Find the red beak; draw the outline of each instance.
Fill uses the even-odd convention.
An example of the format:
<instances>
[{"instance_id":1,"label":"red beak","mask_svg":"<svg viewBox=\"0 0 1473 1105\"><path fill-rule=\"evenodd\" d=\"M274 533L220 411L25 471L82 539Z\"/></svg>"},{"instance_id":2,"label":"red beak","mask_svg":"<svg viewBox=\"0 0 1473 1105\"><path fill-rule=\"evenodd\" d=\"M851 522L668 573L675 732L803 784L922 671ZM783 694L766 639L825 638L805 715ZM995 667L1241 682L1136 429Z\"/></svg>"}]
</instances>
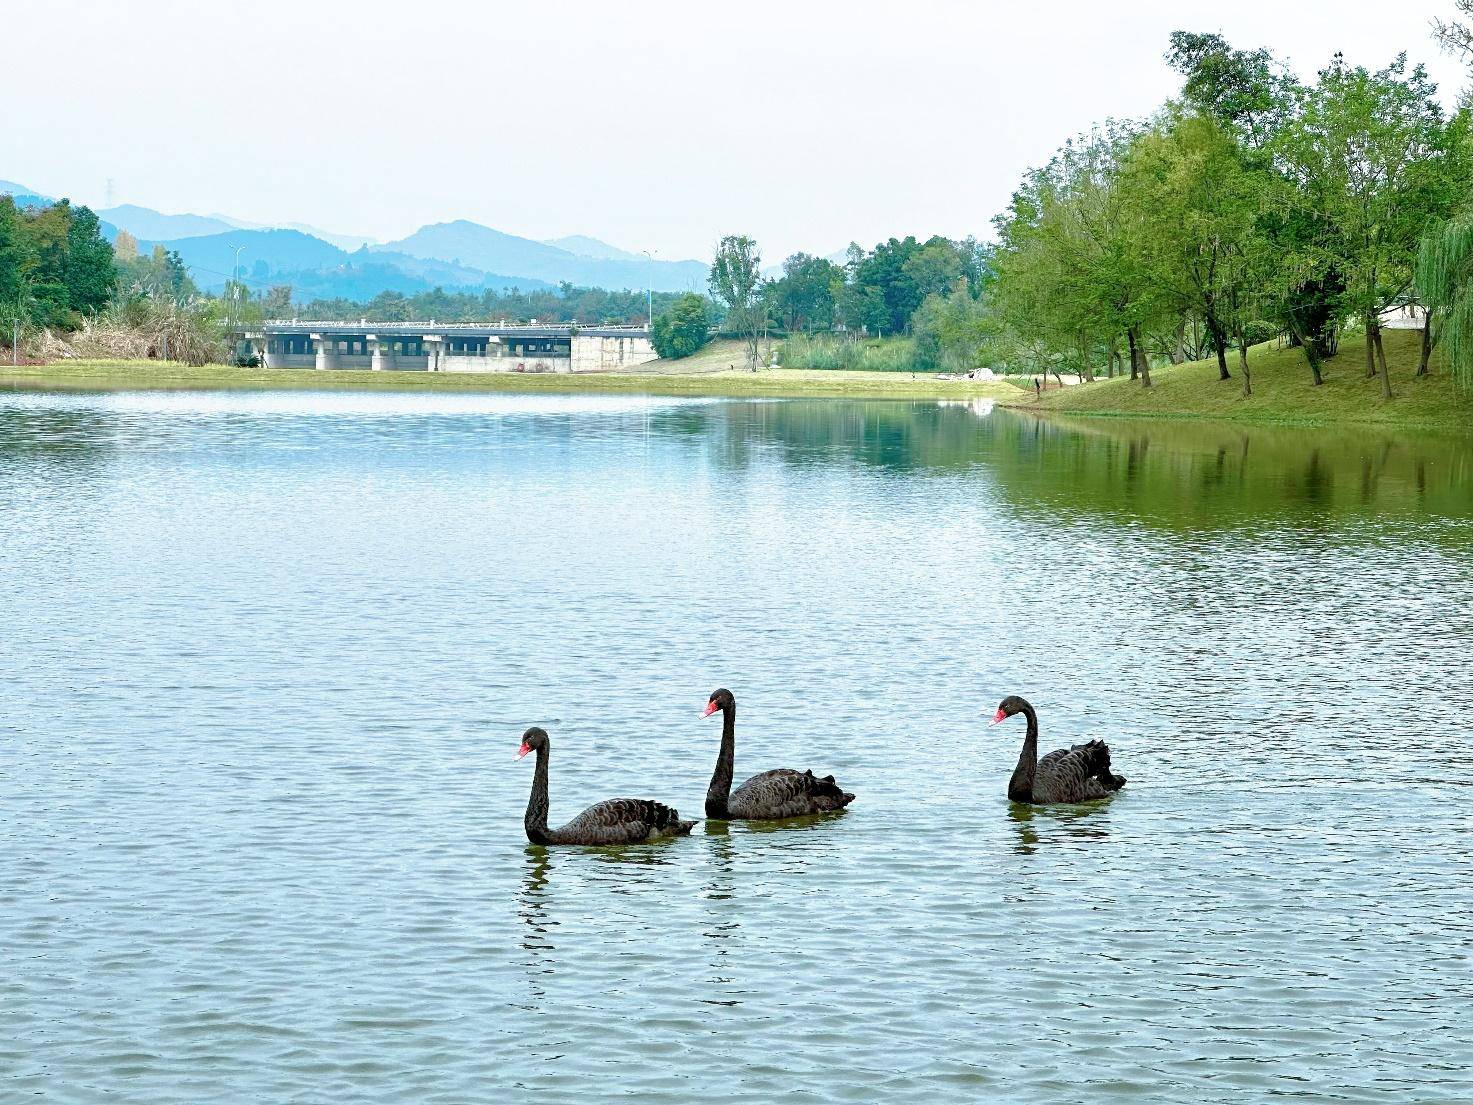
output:
<instances>
[{"instance_id":1,"label":"red beak","mask_svg":"<svg viewBox=\"0 0 1473 1105\"><path fill-rule=\"evenodd\" d=\"M520 759L531 751L530 746L525 742L523 742L520 747L518 752L515 758Z\"/></svg>"},{"instance_id":2,"label":"red beak","mask_svg":"<svg viewBox=\"0 0 1473 1105\"><path fill-rule=\"evenodd\" d=\"M718 707L714 701L709 701L700 717L707 718L717 711Z\"/></svg>"},{"instance_id":3,"label":"red beak","mask_svg":"<svg viewBox=\"0 0 1473 1105\"><path fill-rule=\"evenodd\" d=\"M995 725L1006 720L1008 716L1000 707L992 720L991 724Z\"/></svg>"}]
</instances>

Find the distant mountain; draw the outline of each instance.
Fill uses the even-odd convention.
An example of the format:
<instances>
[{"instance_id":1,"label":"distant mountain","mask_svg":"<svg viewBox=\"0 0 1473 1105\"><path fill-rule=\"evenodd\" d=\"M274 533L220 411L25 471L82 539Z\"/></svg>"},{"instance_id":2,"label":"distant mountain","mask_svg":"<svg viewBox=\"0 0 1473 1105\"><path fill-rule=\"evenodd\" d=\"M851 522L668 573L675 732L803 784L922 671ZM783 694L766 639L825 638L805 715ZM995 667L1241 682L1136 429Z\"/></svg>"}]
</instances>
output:
<instances>
[{"instance_id":1,"label":"distant mountain","mask_svg":"<svg viewBox=\"0 0 1473 1105\"><path fill-rule=\"evenodd\" d=\"M383 292L392 291L410 295L442 287L459 292L490 290L501 292L513 289L532 291L547 289L549 285L536 280L479 274L482 279L474 284L451 287L447 281L417 276L393 265L377 263L377 255L355 251L351 263L328 270L273 273L272 283L292 285L294 300L299 303L315 299L343 299L364 302Z\"/></svg>"},{"instance_id":2,"label":"distant mountain","mask_svg":"<svg viewBox=\"0 0 1473 1105\"><path fill-rule=\"evenodd\" d=\"M314 270L339 266L348 262L349 254L321 240L294 230L228 230L224 233L167 240L157 243L169 250L177 251L196 283L203 288L213 290L222 287L235 271L236 251L240 246L240 274L250 280L265 282L281 271ZM140 252L147 252L155 242L140 242Z\"/></svg>"},{"instance_id":3,"label":"distant mountain","mask_svg":"<svg viewBox=\"0 0 1473 1105\"><path fill-rule=\"evenodd\" d=\"M26 208L46 205L55 201L51 197L41 194L26 186L10 181L0 180L0 194L9 194L18 207Z\"/></svg>"},{"instance_id":4,"label":"distant mountain","mask_svg":"<svg viewBox=\"0 0 1473 1105\"><path fill-rule=\"evenodd\" d=\"M454 290L495 289L541 290L564 283L609 289L704 290L708 271L703 261L655 261L588 235L573 235L542 243L464 220L427 225L398 242L379 243L366 236L328 232L302 222L269 227L223 214L171 214L134 204L122 204L98 211L103 236L114 243L121 229L136 237L143 253L159 245L178 253L197 284L206 291L219 291L235 270L238 249L240 277L255 288L290 282L299 297L367 299L384 290L415 292L441 287ZM20 206L39 206L55 201L19 183L0 180L0 193L10 193Z\"/></svg>"},{"instance_id":5,"label":"distant mountain","mask_svg":"<svg viewBox=\"0 0 1473 1105\"><path fill-rule=\"evenodd\" d=\"M438 259L491 272L523 274L549 283L569 282L577 285L617 289L642 289L649 281L657 291L680 291L704 288L708 272L707 265L696 261L657 261L652 264L641 257L638 261L583 258L561 247L504 233L467 220L426 225L405 239L370 248L377 251L394 251L416 257Z\"/></svg>"},{"instance_id":6,"label":"distant mountain","mask_svg":"<svg viewBox=\"0 0 1473 1105\"><path fill-rule=\"evenodd\" d=\"M408 294L441 286L460 290L486 288L502 290L512 287L533 290L549 286L545 282L525 277L504 276L442 262L387 252L347 251L297 230L235 230L219 234L154 242L140 241L140 249L145 252L157 244L178 253L197 285L208 291L219 291L234 272L236 249L240 247L240 272L242 279L259 291L272 284L291 284L299 298L336 298L367 299L387 289Z\"/></svg>"},{"instance_id":7,"label":"distant mountain","mask_svg":"<svg viewBox=\"0 0 1473 1105\"><path fill-rule=\"evenodd\" d=\"M166 214L130 203L98 211L98 215L137 238L158 241L215 235L232 229L230 225L215 218L190 214Z\"/></svg>"},{"instance_id":8,"label":"distant mountain","mask_svg":"<svg viewBox=\"0 0 1473 1105\"><path fill-rule=\"evenodd\" d=\"M544 244L562 249L579 257L598 260L643 261L648 260L642 254L629 252L592 237L581 235L572 235L566 237L544 241Z\"/></svg>"},{"instance_id":9,"label":"distant mountain","mask_svg":"<svg viewBox=\"0 0 1473 1105\"><path fill-rule=\"evenodd\" d=\"M365 235L345 234L326 231L309 224L294 222L275 224L256 223L217 213L213 213L210 217L232 227L242 229L291 229L305 233L346 250L355 250L367 245L376 244L378 240Z\"/></svg>"}]
</instances>

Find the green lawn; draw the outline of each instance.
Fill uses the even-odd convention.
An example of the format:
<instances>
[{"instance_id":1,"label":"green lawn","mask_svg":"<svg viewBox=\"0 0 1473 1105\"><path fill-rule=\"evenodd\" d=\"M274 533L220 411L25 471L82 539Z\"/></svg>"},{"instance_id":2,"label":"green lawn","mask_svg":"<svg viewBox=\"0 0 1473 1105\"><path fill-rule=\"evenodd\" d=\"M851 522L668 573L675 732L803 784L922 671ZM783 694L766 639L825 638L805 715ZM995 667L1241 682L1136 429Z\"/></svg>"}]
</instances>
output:
<instances>
[{"instance_id":1,"label":"green lawn","mask_svg":"<svg viewBox=\"0 0 1473 1105\"><path fill-rule=\"evenodd\" d=\"M636 393L661 395L760 397L837 397L913 399L999 397L1017 392L1006 384L983 381L943 381L924 374L798 370L729 371L730 351L714 350L710 356L641 366L641 371L624 374L435 373L246 368L217 365L197 367L153 361L64 361L42 366L0 367L0 387L54 390L160 390L283 389L445 392L589 393Z\"/></svg>"},{"instance_id":2,"label":"green lawn","mask_svg":"<svg viewBox=\"0 0 1473 1105\"><path fill-rule=\"evenodd\" d=\"M1249 351L1253 396L1243 397L1235 351L1228 362L1235 379L1220 382L1215 359L1152 370L1153 387L1146 389L1126 378L1099 381L1045 394L1040 401L1027 394L1008 400L1009 405L1046 412L1137 417L1204 417L1298 424L1364 423L1389 426L1419 426L1443 429L1473 430L1473 395L1458 391L1436 354L1429 377L1415 378L1421 337L1418 331L1396 330L1383 334L1394 398L1383 400L1380 379L1366 377L1363 339L1352 337L1342 344L1338 355L1323 364L1324 385L1315 388L1302 351L1269 343Z\"/></svg>"}]
</instances>

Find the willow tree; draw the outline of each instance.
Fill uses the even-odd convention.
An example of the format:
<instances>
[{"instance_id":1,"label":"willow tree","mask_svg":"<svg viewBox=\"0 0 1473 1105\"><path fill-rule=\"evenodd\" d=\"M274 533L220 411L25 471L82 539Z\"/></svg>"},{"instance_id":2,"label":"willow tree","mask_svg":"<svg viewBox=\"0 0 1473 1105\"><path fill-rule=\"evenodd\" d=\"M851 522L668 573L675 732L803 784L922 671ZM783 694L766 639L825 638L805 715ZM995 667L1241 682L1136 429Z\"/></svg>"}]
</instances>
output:
<instances>
[{"instance_id":1,"label":"willow tree","mask_svg":"<svg viewBox=\"0 0 1473 1105\"><path fill-rule=\"evenodd\" d=\"M1417 290L1426 312L1419 375L1427 374L1431 351L1436 342L1443 341L1447 361L1457 384L1464 389L1473 388L1473 214L1465 214L1447 222L1423 238L1418 254L1415 269Z\"/></svg>"}]
</instances>

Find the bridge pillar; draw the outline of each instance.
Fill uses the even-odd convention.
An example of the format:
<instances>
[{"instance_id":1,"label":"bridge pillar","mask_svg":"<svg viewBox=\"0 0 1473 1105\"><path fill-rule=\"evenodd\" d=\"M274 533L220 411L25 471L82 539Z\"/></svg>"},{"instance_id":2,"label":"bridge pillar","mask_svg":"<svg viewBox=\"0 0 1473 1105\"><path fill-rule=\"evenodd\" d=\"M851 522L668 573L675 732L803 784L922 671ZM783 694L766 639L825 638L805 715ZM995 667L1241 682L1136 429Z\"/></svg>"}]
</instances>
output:
<instances>
[{"instance_id":1,"label":"bridge pillar","mask_svg":"<svg viewBox=\"0 0 1473 1105\"><path fill-rule=\"evenodd\" d=\"M442 371L444 360L444 337L439 335L424 335L423 339L427 360L427 371L432 372Z\"/></svg>"},{"instance_id":2,"label":"bridge pillar","mask_svg":"<svg viewBox=\"0 0 1473 1105\"><path fill-rule=\"evenodd\" d=\"M383 339L376 335L368 334L367 339L371 356L371 369L375 371L381 371L394 368L395 359L392 350L392 343Z\"/></svg>"},{"instance_id":3,"label":"bridge pillar","mask_svg":"<svg viewBox=\"0 0 1473 1105\"><path fill-rule=\"evenodd\" d=\"M319 334L310 334L310 338L314 345L315 353L315 368L319 370L333 369L337 367L336 338Z\"/></svg>"}]
</instances>

